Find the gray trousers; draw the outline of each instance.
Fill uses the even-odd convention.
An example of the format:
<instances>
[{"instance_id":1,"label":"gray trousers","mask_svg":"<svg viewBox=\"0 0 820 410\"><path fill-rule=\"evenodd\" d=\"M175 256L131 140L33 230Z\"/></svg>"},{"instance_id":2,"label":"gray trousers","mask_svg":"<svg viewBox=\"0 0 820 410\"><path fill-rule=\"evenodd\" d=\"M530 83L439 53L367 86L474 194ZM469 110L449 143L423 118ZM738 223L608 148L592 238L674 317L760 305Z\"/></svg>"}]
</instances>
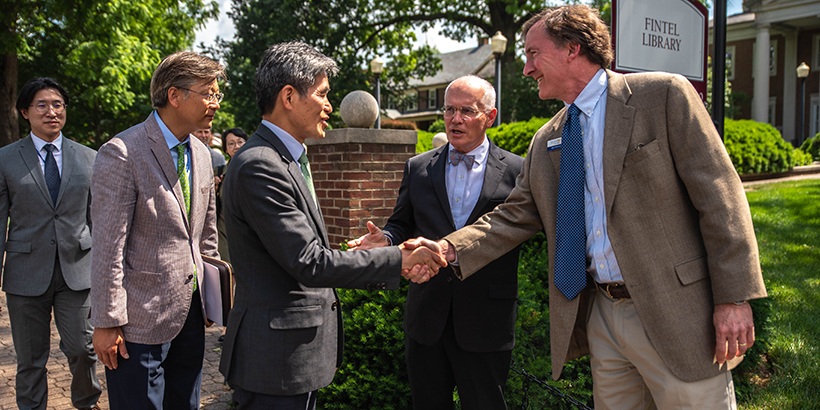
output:
<instances>
[{"instance_id":1,"label":"gray trousers","mask_svg":"<svg viewBox=\"0 0 820 410\"><path fill-rule=\"evenodd\" d=\"M14 347L17 355L16 396L18 409L46 409L48 393L46 364L49 356L50 346L50 329L51 313L53 309L56 326L60 335L59 347L68 359L69 369L72 375L71 390L72 404L78 408L92 407L97 403L102 391L96 375L96 367L97 357L93 350L92 341L93 330L89 318L90 305L89 290L73 291L65 283L59 263L55 262L54 272L50 286L44 294L35 297L7 294L7 303Z\"/></svg>"}]
</instances>

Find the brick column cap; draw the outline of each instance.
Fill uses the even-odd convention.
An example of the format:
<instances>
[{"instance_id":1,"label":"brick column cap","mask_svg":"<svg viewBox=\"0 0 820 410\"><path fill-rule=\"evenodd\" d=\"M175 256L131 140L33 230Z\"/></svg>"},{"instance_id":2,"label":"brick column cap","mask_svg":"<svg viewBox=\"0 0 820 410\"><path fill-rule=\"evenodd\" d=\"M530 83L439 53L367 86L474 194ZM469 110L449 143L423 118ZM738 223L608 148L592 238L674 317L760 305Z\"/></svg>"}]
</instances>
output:
<instances>
[{"instance_id":1,"label":"brick column cap","mask_svg":"<svg viewBox=\"0 0 820 410\"><path fill-rule=\"evenodd\" d=\"M355 128L343 128L337 129L327 130L325 138L321 140L311 139L306 139L304 143L308 146L333 145L352 143L377 144L408 145L415 145L417 142L417 131L413 130L377 129Z\"/></svg>"}]
</instances>

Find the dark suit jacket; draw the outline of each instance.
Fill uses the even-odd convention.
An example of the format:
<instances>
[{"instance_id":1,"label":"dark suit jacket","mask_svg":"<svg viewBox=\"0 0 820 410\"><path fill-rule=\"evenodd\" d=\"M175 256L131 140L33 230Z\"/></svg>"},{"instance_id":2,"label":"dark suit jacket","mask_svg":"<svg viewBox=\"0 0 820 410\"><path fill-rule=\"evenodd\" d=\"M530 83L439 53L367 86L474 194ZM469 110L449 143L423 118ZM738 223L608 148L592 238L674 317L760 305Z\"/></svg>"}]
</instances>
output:
<instances>
[{"instance_id":1,"label":"dark suit jacket","mask_svg":"<svg viewBox=\"0 0 820 410\"><path fill-rule=\"evenodd\" d=\"M69 288L76 291L88 289L90 285L90 250L92 245L90 212L91 192L91 171L96 152L63 136L62 141L62 164L61 183L56 205L52 203L34 144L30 136L0 149L0 264L5 252L5 266L0 266L4 291L21 296L38 296L44 293L50 285L54 269L55 256L58 252L62 273Z\"/></svg>"},{"instance_id":2,"label":"dark suit jacket","mask_svg":"<svg viewBox=\"0 0 820 410\"><path fill-rule=\"evenodd\" d=\"M647 335L670 371L685 382L716 376L722 371L714 362L715 330L712 320L715 304L766 297L748 203L741 183L709 115L691 84L681 76L659 73L623 75L609 71L603 154L604 195L610 240L626 284ZM560 166L560 149L547 151L548 141L560 137L567 110L563 110L536 133L526 157L522 174L506 203L471 226L446 237L457 249L463 278L540 230L546 229L550 256L555 252L556 204ZM588 291L570 301L553 286L554 262L550 257L550 326L553 377L557 379L565 362L589 353L586 330Z\"/></svg>"},{"instance_id":3,"label":"dark suit jacket","mask_svg":"<svg viewBox=\"0 0 820 410\"><path fill-rule=\"evenodd\" d=\"M395 247L355 252L331 251L321 213L314 203L298 165L279 138L263 123L232 159L223 184L223 209L236 281L235 300L229 318L220 367L230 385L238 385L249 391L272 395L296 395L329 386L342 357L343 337L340 305L334 287L377 289L397 289L400 280L401 254Z\"/></svg>"},{"instance_id":4,"label":"dark suit jacket","mask_svg":"<svg viewBox=\"0 0 820 410\"><path fill-rule=\"evenodd\" d=\"M153 113L145 121L117 135L101 147L94 165L92 192L95 198L92 204L93 234L102 245L92 251L92 324L96 327L121 327L128 342L144 344L160 344L173 340L181 330L189 313L193 291L193 275L198 274L200 287L204 286L201 254L218 258L213 170L208 148L196 138L191 138L190 223L186 212L184 198L175 163Z\"/></svg>"},{"instance_id":5,"label":"dark suit jacket","mask_svg":"<svg viewBox=\"0 0 820 410\"><path fill-rule=\"evenodd\" d=\"M517 270L519 251L516 247L477 272L467 281L456 280L451 267L444 268L426 284L409 284L404 319L405 331L410 338L422 344L432 345L440 339L452 306L453 324L458 345L467 351L482 352L509 350L514 347L517 300ZM439 239L455 230L451 209L447 195L445 179L450 145L445 145L407 160L396 206L384 229L385 233L395 244L420 236L432 239ZM499 204L503 203L514 186L524 159L503 149L490 142L482 189L479 198L466 223L470 224Z\"/></svg>"}]
</instances>

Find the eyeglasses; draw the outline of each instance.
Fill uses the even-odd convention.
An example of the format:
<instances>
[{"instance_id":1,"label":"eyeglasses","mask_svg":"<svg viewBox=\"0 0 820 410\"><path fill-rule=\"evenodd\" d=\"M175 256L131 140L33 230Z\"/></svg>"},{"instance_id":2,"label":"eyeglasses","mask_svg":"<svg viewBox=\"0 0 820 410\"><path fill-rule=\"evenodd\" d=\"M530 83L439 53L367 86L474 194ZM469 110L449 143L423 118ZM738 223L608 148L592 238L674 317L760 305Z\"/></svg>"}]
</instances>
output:
<instances>
[{"instance_id":1,"label":"eyeglasses","mask_svg":"<svg viewBox=\"0 0 820 410\"><path fill-rule=\"evenodd\" d=\"M223 93L208 94L199 92L194 90L182 87L176 87L178 88L199 94L205 97L205 100L209 103L221 103L224 97Z\"/></svg>"},{"instance_id":2,"label":"eyeglasses","mask_svg":"<svg viewBox=\"0 0 820 410\"><path fill-rule=\"evenodd\" d=\"M49 112L49 110L53 110L55 114L59 115L63 112L67 104L59 101L56 101L51 103L39 102L29 105L35 107L35 111L40 114L45 114Z\"/></svg>"},{"instance_id":3,"label":"eyeglasses","mask_svg":"<svg viewBox=\"0 0 820 410\"><path fill-rule=\"evenodd\" d=\"M480 111L474 108L470 107L461 107L460 109L453 106L445 106L440 109L440 111L445 118L451 118L455 116L456 112L460 112L463 119L464 118L473 119L477 117L481 113L486 113L486 111Z\"/></svg>"}]
</instances>

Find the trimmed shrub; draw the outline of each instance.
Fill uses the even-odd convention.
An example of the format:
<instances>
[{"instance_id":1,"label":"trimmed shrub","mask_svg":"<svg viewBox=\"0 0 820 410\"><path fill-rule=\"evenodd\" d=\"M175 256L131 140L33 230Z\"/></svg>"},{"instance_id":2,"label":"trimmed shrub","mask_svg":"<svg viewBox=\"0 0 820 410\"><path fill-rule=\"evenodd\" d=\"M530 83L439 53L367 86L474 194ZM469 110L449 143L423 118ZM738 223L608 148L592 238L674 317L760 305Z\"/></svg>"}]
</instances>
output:
<instances>
[{"instance_id":1,"label":"trimmed shrub","mask_svg":"<svg viewBox=\"0 0 820 410\"><path fill-rule=\"evenodd\" d=\"M756 122L751 120L736 120L726 119L724 124L725 136L724 140L727 151L735 167L739 174L769 173L784 172L793 168L796 164L794 148L782 138L779 132L769 124Z\"/></svg>"},{"instance_id":2,"label":"trimmed shrub","mask_svg":"<svg viewBox=\"0 0 820 410\"><path fill-rule=\"evenodd\" d=\"M820 132L817 135L804 141L802 145L800 146L800 150L809 155L810 155L812 159L816 161L820 161Z\"/></svg>"},{"instance_id":3,"label":"trimmed shrub","mask_svg":"<svg viewBox=\"0 0 820 410\"><path fill-rule=\"evenodd\" d=\"M392 120L383 116L380 124L382 129L396 129L413 130L417 130L415 123L402 121Z\"/></svg>"},{"instance_id":4,"label":"trimmed shrub","mask_svg":"<svg viewBox=\"0 0 820 410\"><path fill-rule=\"evenodd\" d=\"M432 149L432 139L435 134L436 133L418 130L417 136L416 153L422 153L428 151Z\"/></svg>"},{"instance_id":5,"label":"trimmed shrub","mask_svg":"<svg viewBox=\"0 0 820 410\"><path fill-rule=\"evenodd\" d=\"M441 132L445 132L445 126L444 121L443 119L439 119L432 123L428 129L428 132L435 134Z\"/></svg>"},{"instance_id":6,"label":"trimmed shrub","mask_svg":"<svg viewBox=\"0 0 820 410\"><path fill-rule=\"evenodd\" d=\"M506 124L503 124L498 127L491 128L487 130L487 135L494 143L500 147L518 155L525 156L530 143L536 132L545 124L549 121L549 118L537 118L533 117L529 121Z\"/></svg>"}]
</instances>

